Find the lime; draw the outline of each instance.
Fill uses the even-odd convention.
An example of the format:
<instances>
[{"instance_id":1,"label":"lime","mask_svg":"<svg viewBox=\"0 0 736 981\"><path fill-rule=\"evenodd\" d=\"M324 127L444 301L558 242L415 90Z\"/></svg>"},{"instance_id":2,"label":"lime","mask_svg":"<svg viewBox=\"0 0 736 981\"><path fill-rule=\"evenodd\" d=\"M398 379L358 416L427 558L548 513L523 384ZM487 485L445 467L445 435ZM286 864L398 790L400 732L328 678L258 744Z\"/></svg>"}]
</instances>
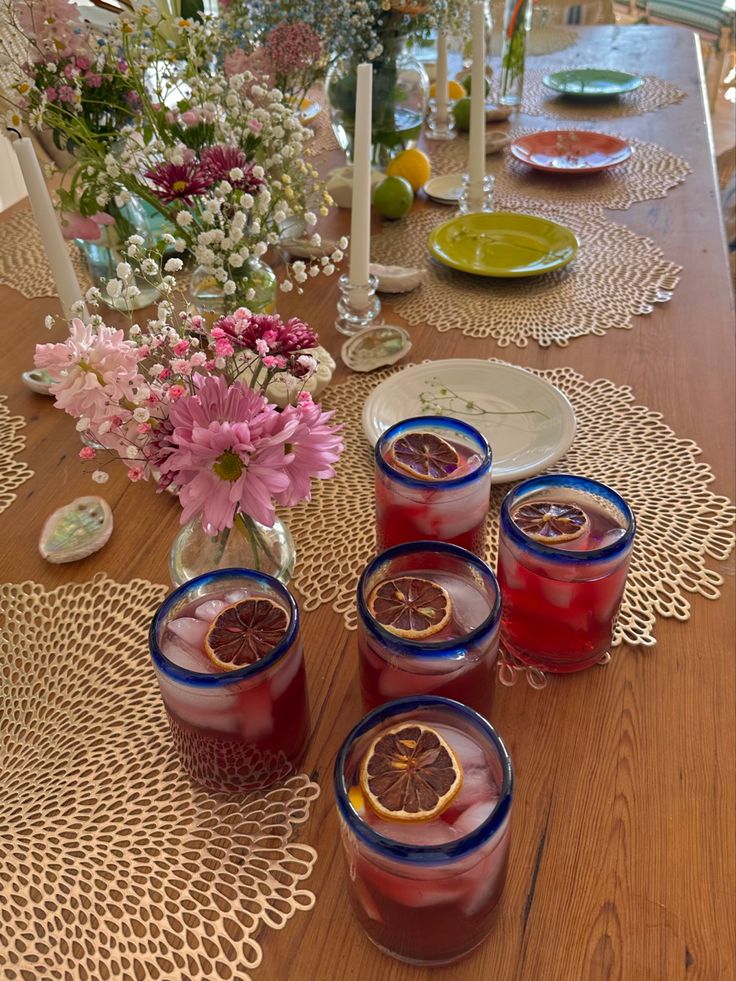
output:
<instances>
[{"instance_id":1,"label":"lime","mask_svg":"<svg viewBox=\"0 0 736 981\"><path fill-rule=\"evenodd\" d=\"M404 177L396 176L387 176L376 188L373 195L373 204L380 215L389 219L399 219L408 213L412 206L414 198L412 186Z\"/></svg>"},{"instance_id":2,"label":"lime","mask_svg":"<svg viewBox=\"0 0 736 981\"><path fill-rule=\"evenodd\" d=\"M467 73L461 80L462 87L469 96L472 92L472 75ZM487 76L484 80L484 94L487 96L490 90L490 86Z\"/></svg>"},{"instance_id":3,"label":"lime","mask_svg":"<svg viewBox=\"0 0 736 981\"><path fill-rule=\"evenodd\" d=\"M468 96L457 101L452 109L458 130L468 131L470 127L470 120L471 100Z\"/></svg>"},{"instance_id":4,"label":"lime","mask_svg":"<svg viewBox=\"0 0 736 981\"><path fill-rule=\"evenodd\" d=\"M390 161L386 169L387 176L396 176L405 178L410 184L415 193L431 178L431 165L428 156L419 149L412 148L403 151Z\"/></svg>"}]
</instances>

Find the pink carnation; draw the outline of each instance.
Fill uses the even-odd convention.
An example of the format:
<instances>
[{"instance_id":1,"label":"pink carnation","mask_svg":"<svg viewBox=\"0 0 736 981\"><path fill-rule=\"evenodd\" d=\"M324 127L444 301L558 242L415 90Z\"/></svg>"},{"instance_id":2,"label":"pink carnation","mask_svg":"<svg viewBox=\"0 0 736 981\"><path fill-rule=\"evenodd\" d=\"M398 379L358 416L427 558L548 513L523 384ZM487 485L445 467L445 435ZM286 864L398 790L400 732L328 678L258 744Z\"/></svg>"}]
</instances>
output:
<instances>
[{"instance_id":1,"label":"pink carnation","mask_svg":"<svg viewBox=\"0 0 736 981\"><path fill-rule=\"evenodd\" d=\"M237 48L227 54L223 61L224 74L229 78L234 76L243 74L246 69L247 61L246 53L243 49Z\"/></svg>"}]
</instances>

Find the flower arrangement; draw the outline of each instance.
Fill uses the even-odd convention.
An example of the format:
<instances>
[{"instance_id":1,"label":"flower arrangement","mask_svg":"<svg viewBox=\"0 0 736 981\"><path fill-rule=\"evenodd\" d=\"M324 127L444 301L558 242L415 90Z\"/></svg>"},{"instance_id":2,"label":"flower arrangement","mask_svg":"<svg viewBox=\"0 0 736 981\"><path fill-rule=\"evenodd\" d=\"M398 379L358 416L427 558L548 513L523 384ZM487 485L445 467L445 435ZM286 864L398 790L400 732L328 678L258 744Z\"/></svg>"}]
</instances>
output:
<instances>
[{"instance_id":1,"label":"flower arrangement","mask_svg":"<svg viewBox=\"0 0 736 981\"><path fill-rule=\"evenodd\" d=\"M289 507L311 498L311 480L330 478L343 447L338 428L304 388L317 365L310 352L318 342L316 333L296 317L284 322L278 316L254 314L244 307L216 321L211 328L189 307L175 310L175 282L169 274L161 276L165 299L158 305L157 316L143 327L135 324L126 332L108 324L95 312L87 323L73 319L65 342L37 345L35 362L53 378L50 389L58 407L73 417L85 443L78 456L95 467L92 478L101 484L109 478L104 464L112 460L122 461L132 482L154 478L161 489L170 488L182 504L182 525L197 517L208 536L257 523L270 527L275 521L275 506ZM293 403L280 411L263 396L272 378L286 372L294 381Z\"/></svg>"},{"instance_id":2,"label":"flower arrangement","mask_svg":"<svg viewBox=\"0 0 736 981\"><path fill-rule=\"evenodd\" d=\"M233 46L219 19L173 20L146 5L119 17L108 33L78 22L65 0L22 0L21 17L31 28L31 55L22 68L24 79L13 84L9 96L32 128L50 127L75 156L59 195L63 212L86 219L85 230L93 238L111 214L116 221L130 203L140 203L164 220L169 229L161 243L171 252L187 253L220 290L230 308L254 301L250 266L277 243L285 222L296 217L312 232L332 202L309 159L309 142L314 135L301 124L289 97L273 84L277 78L259 76L236 58L223 58L220 70L213 67L221 54ZM320 272L330 275L341 253L322 262L290 269L281 289L289 290ZM48 77L67 76L71 93L49 93ZM104 79L106 101L97 97L97 78ZM134 230L129 223L122 228L124 239Z\"/></svg>"}]
</instances>

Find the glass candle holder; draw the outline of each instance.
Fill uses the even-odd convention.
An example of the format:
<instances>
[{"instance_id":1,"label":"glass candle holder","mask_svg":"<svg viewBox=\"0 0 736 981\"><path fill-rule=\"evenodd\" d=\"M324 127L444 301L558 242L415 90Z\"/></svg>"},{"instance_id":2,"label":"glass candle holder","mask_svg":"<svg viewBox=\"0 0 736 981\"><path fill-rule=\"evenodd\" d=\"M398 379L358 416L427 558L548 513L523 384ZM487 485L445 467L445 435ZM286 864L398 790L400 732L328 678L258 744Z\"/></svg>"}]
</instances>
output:
<instances>
[{"instance_id":1,"label":"glass candle holder","mask_svg":"<svg viewBox=\"0 0 736 981\"><path fill-rule=\"evenodd\" d=\"M469 175L463 174L460 196L458 204L458 213L463 214L493 212L493 195L495 183L494 177L490 175L484 176L482 180L477 182L471 181Z\"/></svg>"},{"instance_id":2,"label":"glass candle holder","mask_svg":"<svg viewBox=\"0 0 736 981\"><path fill-rule=\"evenodd\" d=\"M507 871L513 789L512 765L506 746L488 722L466 706L452 700L429 696L393 701L370 713L349 733L336 759L334 785L346 866L348 894L357 919L371 941L386 954L415 965L434 965L452 962L468 953L485 940L493 925L495 911L503 891ZM377 737L389 730L411 731L415 726L430 727L449 743L463 770L462 789L439 816L429 821L396 821L381 818L359 792L361 761Z\"/></svg>"},{"instance_id":3,"label":"glass candle holder","mask_svg":"<svg viewBox=\"0 0 736 981\"><path fill-rule=\"evenodd\" d=\"M213 792L236 792L265 788L293 773L305 752L311 728L297 605L288 590L272 576L243 569L225 569L197 577L177 589L164 602L155 615L149 633L150 652L173 737L183 768L196 782ZM234 670L219 670L204 651L205 636L212 622L224 608L247 598L268 600L265 610L280 608L285 614L286 629L273 647L256 661Z\"/></svg>"},{"instance_id":4,"label":"glass candle holder","mask_svg":"<svg viewBox=\"0 0 736 981\"><path fill-rule=\"evenodd\" d=\"M371 562L363 572L357 587L359 673L363 706L368 711L390 700L410 695L433 694L461 701L490 719L495 688L501 608L500 592L496 578L489 566L467 550L443 543L413 542L389 549ZM449 597L450 614L446 625L427 638L411 639L394 634L372 611L372 599L379 588L422 590L427 582L431 591L438 585Z\"/></svg>"},{"instance_id":5,"label":"glass candle holder","mask_svg":"<svg viewBox=\"0 0 736 981\"><path fill-rule=\"evenodd\" d=\"M492 453L485 436L469 424L448 417L427 416L407 419L392 426L382 434L375 447L376 473L376 535L378 552L403 542L422 540L444 541L466 548L480 556L484 552L486 519L490 500ZM429 479L413 476L395 462L398 440L426 433L437 436L455 449L459 465L443 477Z\"/></svg>"},{"instance_id":6,"label":"glass candle holder","mask_svg":"<svg viewBox=\"0 0 736 981\"><path fill-rule=\"evenodd\" d=\"M363 285L351 284L348 275L342 274L338 282L340 293L337 304L338 316L335 322L336 329L341 333L348 336L352 336L369 327L378 326L383 323L381 316L381 302L376 295L378 280L374 275L370 275L368 283Z\"/></svg>"},{"instance_id":7,"label":"glass candle holder","mask_svg":"<svg viewBox=\"0 0 736 981\"><path fill-rule=\"evenodd\" d=\"M627 503L608 486L587 478L565 474L554 474L525 480L508 493L501 506L498 575L503 601L501 636L505 648L522 663L551 672L574 672L607 660L617 613L622 600L635 533L635 519ZM543 512L547 503L576 507L587 517L587 525L578 538L555 545L535 539L512 519L522 506L534 505Z\"/></svg>"}]
</instances>

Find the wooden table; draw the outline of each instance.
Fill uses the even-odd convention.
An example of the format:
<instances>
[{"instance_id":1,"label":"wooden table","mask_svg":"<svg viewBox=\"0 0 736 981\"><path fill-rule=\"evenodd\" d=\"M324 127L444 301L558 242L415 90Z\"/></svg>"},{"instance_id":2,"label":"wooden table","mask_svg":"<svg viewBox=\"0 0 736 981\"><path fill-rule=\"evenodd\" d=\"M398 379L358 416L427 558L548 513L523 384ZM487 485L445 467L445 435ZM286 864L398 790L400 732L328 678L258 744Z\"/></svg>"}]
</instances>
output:
<instances>
[{"instance_id":1,"label":"wooden table","mask_svg":"<svg viewBox=\"0 0 736 981\"><path fill-rule=\"evenodd\" d=\"M314 911L296 915L283 931L263 933L264 963L254 974L261 981L394 981L496 979L623 981L719 981L734 976L734 879L736 872L734 749L736 744L733 562L717 566L726 576L722 598L714 603L694 594L690 622L658 621L654 650L619 648L609 667L555 680L541 694L522 684L498 691L493 721L510 746L517 777L510 873L499 919L491 939L463 963L433 971L404 966L381 955L362 935L348 907L331 785L331 767L341 739L361 714L355 674L357 641L328 606L304 618L314 730L304 770L317 773L323 792L301 837L318 849L319 861L308 885L318 896ZM734 325L732 301L696 37L680 28L602 27L581 30L582 43L544 61L551 65L590 65L616 51L623 69L652 71L684 88L689 97L678 106L613 122L614 130L658 143L688 159L694 173L664 199L640 204L611 218L653 239L684 271L672 301L635 320L632 329L577 339L567 349L507 348L429 329L413 329L413 358L501 356L522 365L544 368L570 365L590 377L632 385L637 401L659 411L679 436L696 439L716 475L715 492L734 497ZM178 509L170 499L115 473L103 492L113 508L117 530L106 549L83 562L56 568L43 562L34 548L42 521L57 506L93 489L75 460L79 447L72 422L20 384L20 371L31 366L35 342L48 339L42 318L58 301L25 300L12 290L2 289L4 353L0 391L9 395L9 408L27 418L25 459L36 472L0 520L0 578L5 581L35 580L50 588L69 581L86 581L101 569L120 582L139 577L165 583L167 552L178 525ZM334 330L336 282L324 281L279 303L282 314L299 314L318 328L326 345L337 352L340 339ZM536 116L522 122L543 129L547 121Z\"/></svg>"}]
</instances>

